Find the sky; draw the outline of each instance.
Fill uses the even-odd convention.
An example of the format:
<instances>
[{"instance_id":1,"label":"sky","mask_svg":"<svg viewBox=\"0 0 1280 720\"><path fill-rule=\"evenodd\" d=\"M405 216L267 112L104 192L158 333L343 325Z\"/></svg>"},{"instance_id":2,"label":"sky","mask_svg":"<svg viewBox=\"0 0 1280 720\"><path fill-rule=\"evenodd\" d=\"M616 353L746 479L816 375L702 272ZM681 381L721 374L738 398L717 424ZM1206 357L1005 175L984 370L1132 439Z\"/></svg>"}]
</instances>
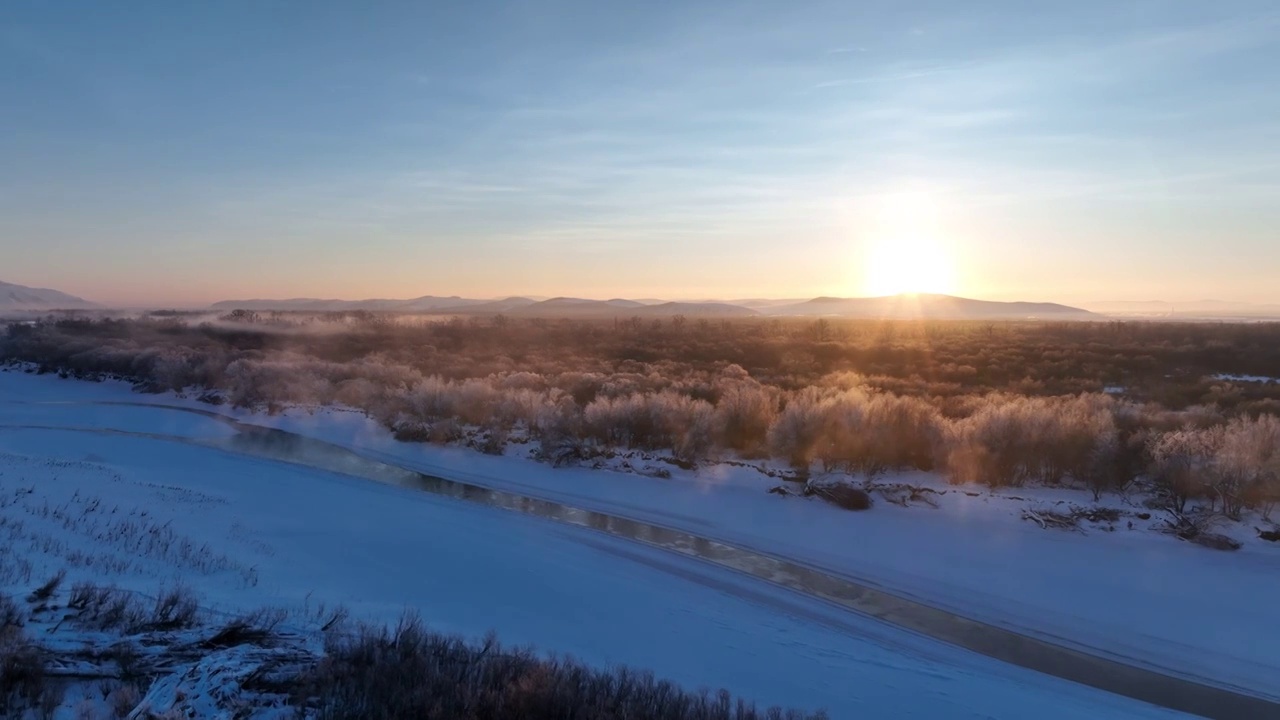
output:
<instances>
[{"instance_id":1,"label":"sky","mask_svg":"<svg viewBox=\"0 0 1280 720\"><path fill-rule=\"evenodd\" d=\"M844 296L937 290L987 299L1280 301L1280 5L1271 0L864 2L661 1L417 2L236 1L205 3L6 0L0 7L0 279L121 305L188 305L249 297L414 297L423 295L720 298Z\"/></svg>"}]
</instances>

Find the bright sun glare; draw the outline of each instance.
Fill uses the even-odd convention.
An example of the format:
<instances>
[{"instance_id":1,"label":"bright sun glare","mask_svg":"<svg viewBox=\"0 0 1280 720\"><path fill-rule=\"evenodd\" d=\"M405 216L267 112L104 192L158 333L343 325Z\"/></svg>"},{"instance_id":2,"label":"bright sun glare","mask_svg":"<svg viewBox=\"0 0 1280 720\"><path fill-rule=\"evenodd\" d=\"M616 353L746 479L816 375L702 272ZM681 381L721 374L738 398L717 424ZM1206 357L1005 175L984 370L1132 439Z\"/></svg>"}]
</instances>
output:
<instances>
[{"instance_id":1,"label":"bright sun glare","mask_svg":"<svg viewBox=\"0 0 1280 720\"><path fill-rule=\"evenodd\" d=\"M864 261L863 289L871 297L907 293L953 293L955 288L955 275L953 263L938 226L936 203L929 194L920 192L890 194L882 197Z\"/></svg>"}]
</instances>

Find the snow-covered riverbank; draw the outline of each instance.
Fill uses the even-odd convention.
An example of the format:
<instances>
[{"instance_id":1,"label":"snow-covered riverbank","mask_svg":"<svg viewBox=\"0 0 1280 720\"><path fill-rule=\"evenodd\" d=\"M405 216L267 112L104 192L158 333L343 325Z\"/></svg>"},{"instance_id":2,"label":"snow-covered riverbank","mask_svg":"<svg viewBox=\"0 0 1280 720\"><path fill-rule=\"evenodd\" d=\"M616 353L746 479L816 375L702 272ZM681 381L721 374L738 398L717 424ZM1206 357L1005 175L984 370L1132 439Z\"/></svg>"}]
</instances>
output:
<instances>
[{"instance_id":1,"label":"snow-covered riverbank","mask_svg":"<svg viewBox=\"0 0 1280 720\"><path fill-rule=\"evenodd\" d=\"M146 555L101 574L146 591L179 575L217 606L343 602L365 616L390 618L413 606L438 628L475 636L493 627L505 640L578 655L591 663L624 663L650 669L688 685L724 686L767 703L831 708L834 718L885 707L930 717L1015 716L1050 693L1063 718L1156 711L964 653L687 559L531 519L342 477L155 439L49 429L69 426L213 438L231 432L218 421L161 409L43 404L92 400L187 402L172 397L136 396L123 385L84 383L0 372L0 451L4 454L3 492L32 490L4 512L24 513L24 531L61 541L35 554L29 584L68 560L67 553L127 555L37 517L40 506L83 508L96 497L125 513L146 511L213 555L212 573ZM1183 648L1183 659L1214 657L1220 681L1245 685L1269 671L1263 647L1253 656L1248 640L1272 623L1263 603L1280 554L1256 543L1233 555L1216 554L1146 532L1050 533L1018 518L1022 501L948 489L937 508L880 506L855 516L820 503L765 494L771 480L749 469L723 466L666 480L583 469L556 470L518 457L487 457L471 451L396 443L357 413L322 411L253 418L426 469L685 527L882 582L949 606L1086 645L1109 636L1108 651L1158 664L1160 650ZM1054 603L1074 583L1076 608ZM1176 623L1167 633L1151 632L1161 619ZM1036 503L1063 499L1041 490ZM83 564L71 572L100 574ZM1212 615L1201 605L1217 598Z\"/></svg>"}]
</instances>

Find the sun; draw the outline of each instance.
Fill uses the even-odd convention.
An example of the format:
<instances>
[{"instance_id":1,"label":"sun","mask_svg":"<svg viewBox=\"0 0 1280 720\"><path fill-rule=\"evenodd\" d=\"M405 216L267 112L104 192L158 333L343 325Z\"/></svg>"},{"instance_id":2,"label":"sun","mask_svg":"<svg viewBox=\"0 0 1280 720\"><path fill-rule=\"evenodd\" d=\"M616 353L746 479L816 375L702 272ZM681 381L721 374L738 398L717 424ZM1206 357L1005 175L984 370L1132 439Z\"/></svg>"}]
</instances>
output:
<instances>
[{"instance_id":1,"label":"sun","mask_svg":"<svg viewBox=\"0 0 1280 720\"><path fill-rule=\"evenodd\" d=\"M945 250L937 240L927 236L898 235L878 238L870 249L866 262L865 292L872 296L881 296L903 294L947 294L954 291L954 274L950 260Z\"/></svg>"},{"instance_id":2,"label":"sun","mask_svg":"<svg viewBox=\"0 0 1280 720\"><path fill-rule=\"evenodd\" d=\"M906 294L947 294L955 291L954 263L940 231L936 203L928 194L914 192L888 195L881 198L876 220L866 246L863 265L863 291L872 296Z\"/></svg>"}]
</instances>

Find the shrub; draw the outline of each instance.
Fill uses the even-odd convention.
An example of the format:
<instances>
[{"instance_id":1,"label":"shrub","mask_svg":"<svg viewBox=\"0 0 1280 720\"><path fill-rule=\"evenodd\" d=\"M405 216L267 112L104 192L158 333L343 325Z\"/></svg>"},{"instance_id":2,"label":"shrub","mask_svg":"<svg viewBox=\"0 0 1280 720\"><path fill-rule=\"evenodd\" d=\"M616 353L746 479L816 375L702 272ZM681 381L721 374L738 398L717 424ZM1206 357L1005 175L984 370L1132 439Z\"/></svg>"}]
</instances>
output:
<instances>
[{"instance_id":1,"label":"shrub","mask_svg":"<svg viewBox=\"0 0 1280 720\"><path fill-rule=\"evenodd\" d=\"M705 400L691 398L685 407L686 411L680 421L682 425L676 432L673 456L687 466L707 458L714 452L716 419L713 406Z\"/></svg>"},{"instance_id":2,"label":"shrub","mask_svg":"<svg viewBox=\"0 0 1280 720\"><path fill-rule=\"evenodd\" d=\"M1152 438L1149 450L1151 457L1151 477L1168 502L1170 510L1178 514L1185 513L1189 499L1206 495L1214 468L1215 457L1222 443L1222 432L1218 427L1205 430L1189 429L1160 434Z\"/></svg>"},{"instance_id":3,"label":"shrub","mask_svg":"<svg viewBox=\"0 0 1280 720\"><path fill-rule=\"evenodd\" d=\"M160 593L151 612L147 625L152 629L159 630L170 630L190 628L195 625L199 608L197 599L191 591L184 587L175 587Z\"/></svg>"},{"instance_id":4,"label":"shrub","mask_svg":"<svg viewBox=\"0 0 1280 720\"><path fill-rule=\"evenodd\" d=\"M807 473L820 441L831 431L829 396L820 389L810 387L789 399L768 431L768 443L771 454L777 457L786 459L792 467L803 473ZM822 453L823 457L830 463L831 453Z\"/></svg>"},{"instance_id":5,"label":"shrub","mask_svg":"<svg viewBox=\"0 0 1280 720\"><path fill-rule=\"evenodd\" d=\"M147 620L147 613L142 609L133 595L125 591L112 587L97 586L89 583L78 583L73 587L67 607L80 611L79 620L88 626L101 630L130 630L143 626Z\"/></svg>"},{"instance_id":6,"label":"shrub","mask_svg":"<svg viewBox=\"0 0 1280 720\"><path fill-rule=\"evenodd\" d=\"M8 595L0 594L0 640L12 634L18 633L25 623L25 616L18 604Z\"/></svg>"},{"instance_id":7,"label":"shrub","mask_svg":"<svg viewBox=\"0 0 1280 720\"><path fill-rule=\"evenodd\" d=\"M1074 398L1052 399L999 396L989 398L968 416L949 424L945 441L947 464L953 478L963 481L979 480L993 486L1020 485L1032 479L1055 484L1068 475L1085 480L1118 440L1110 399L1103 396L1082 396Z\"/></svg>"},{"instance_id":8,"label":"shrub","mask_svg":"<svg viewBox=\"0 0 1280 720\"><path fill-rule=\"evenodd\" d=\"M202 325L173 318L124 320L65 317L9 327L0 339L0 362L30 362L34 370L84 378L120 377L149 392L191 386L207 398L226 398L236 406L279 409L290 403L340 403L361 409L404 440L455 442L479 426L489 433L474 446L498 453L504 432L518 428L540 442L543 458L556 463L584 461L617 446L666 451L687 468L728 450L747 457L774 456L805 472L817 460L826 468L871 475L898 468L941 469L954 481L1007 485L1074 480L1100 494L1124 487L1145 470L1175 506L1202 497L1234 518L1253 506L1268 514L1280 499L1280 460L1275 449L1280 384L1242 383L1213 377L1216 373L1271 374L1280 364L1280 325L1013 322L996 323L755 319L658 323L505 318L504 322L427 321L370 313L270 314ZM1106 385L1119 385L1125 401L1099 393ZM1219 445L1191 451L1194 442Z\"/></svg>"},{"instance_id":9,"label":"shrub","mask_svg":"<svg viewBox=\"0 0 1280 720\"><path fill-rule=\"evenodd\" d=\"M364 626L351 636L335 639L323 661L302 680L297 704L312 706L321 720L381 718L446 717L461 720L504 717L597 720L632 717L654 720L755 720L759 718L818 719L826 716L774 709L762 711L723 692L712 696L688 693L668 682L655 680L652 675L623 669L601 672L567 660L540 658L528 651L504 649L491 636L478 646L428 631L416 617L409 614L392 630Z\"/></svg>"},{"instance_id":10,"label":"shrub","mask_svg":"<svg viewBox=\"0 0 1280 720\"><path fill-rule=\"evenodd\" d=\"M124 683L113 689L106 699L107 704L115 718L126 718L138 705L142 701L142 696L137 686L132 683Z\"/></svg>"},{"instance_id":11,"label":"shrub","mask_svg":"<svg viewBox=\"0 0 1280 720\"><path fill-rule=\"evenodd\" d=\"M1245 505L1250 504L1264 509L1267 515L1276 501L1277 477L1280 473L1280 419L1273 416L1264 416L1257 418L1235 418L1224 428L1216 459L1212 487L1221 503L1222 510L1229 518L1238 519Z\"/></svg>"},{"instance_id":12,"label":"shrub","mask_svg":"<svg viewBox=\"0 0 1280 720\"><path fill-rule=\"evenodd\" d=\"M499 456L504 454L508 442L509 436L508 432L504 428L498 427L491 427L485 435L483 441L479 444L478 449L485 454Z\"/></svg>"},{"instance_id":13,"label":"shrub","mask_svg":"<svg viewBox=\"0 0 1280 720\"><path fill-rule=\"evenodd\" d=\"M201 643L203 648L223 648L252 643L260 644L270 637L277 627L286 617L283 610L263 608L251 613L234 618L221 627L218 631Z\"/></svg>"},{"instance_id":14,"label":"shrub","mask_svg":"<svg viewBox=\"0 0 1280 720\"><path fill-rule=\"evenodd\" d=\"M776 411L776 401L769 390L748 379L739 379L722 381L719 399L715 407L718 440L723 447L745 453L757 453L764 448L768 432Z\"/></svg>"},{"instance_id":15,"label":"shrub","mask_svg":"<svg viewBox=\"0 0 1280 720\"><path fill-rule=\"evenodd\" d=\"M66 574L65 570L61 570L39 587L32 592L29 598L30 602L44 602L52 598L65 578Z\"/></svg>"},{"instance_id":16,"label":"shrub","mask_svg":"<svg viewBox=\"0 0 1280 720\"><path fill-rule=\"evenodd\" d=\"M0 717L17 717L24 708L37 706L47 693L44 656L36 646L32 644L20 630L9 628L8 632L0 632Z\"/></svg>"}]
</instances>

